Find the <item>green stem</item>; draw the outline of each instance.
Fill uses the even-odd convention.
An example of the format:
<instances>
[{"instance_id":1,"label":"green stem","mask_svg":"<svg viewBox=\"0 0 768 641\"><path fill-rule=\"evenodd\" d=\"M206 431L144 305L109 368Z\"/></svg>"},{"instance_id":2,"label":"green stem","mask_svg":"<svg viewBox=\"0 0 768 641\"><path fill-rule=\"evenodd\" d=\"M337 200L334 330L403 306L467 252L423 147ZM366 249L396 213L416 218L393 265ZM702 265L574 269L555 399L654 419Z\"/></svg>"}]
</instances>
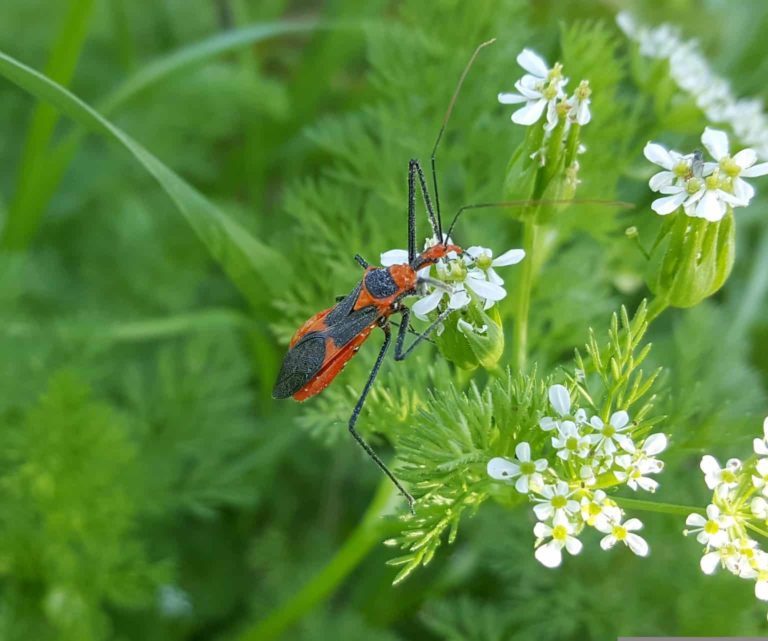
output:
<instances>
[{"instance_id":1,"label":"green stem","mask_svg":"<svg viewBox=\"0 0 768 641\"><path fill-rule=\"evenodd\" d=\"M669 305L666 301L656 297L651 302L648 307L646 318L647 323L649 324L658 317L661 313L667 309Z\"/></svg>"},{"instance_id":2,"label":"green stem","mask_svg":"<svg viewBox=\"0 0 768 641\"><path fill-rule=\"evenodd\" d=\"M705 508L672 504L620 497L612 497L619 506L642 511L669 514L674 514L686 516L692 513L705 514Z\"/></svg>"},{"instance_id":3,"label":"green stem","mask_svg":"<svg viewBox=\"0 0 768 641\"><path fill-rule=\"evenodd\" d=\"M383 478L362 520L342 547L328 564L285 602L274 610L264 619L240 635L239 641L262 641L278 638L285 630L332 593L345 578L357 567L374 545L381 541L385 531L385 523L382 518L393 494L393 488L389 479Z\"/></svg>"},{"instance_id":4,"label":"green stem","mask_svg":"<svg viewBox=\"0 0 768 641\"><path fill-rule=\"evenodd\" d=\"M20 250L25 248L40 223L41 212L30 205L36 202L38 185L45 177L48 164L48 150L50 141L60 114L53 106L39 103L34 112L27 133L24 147L19 164L16 192L10 206L0 242L0 247ZM87 35L87 29L94 6L94 0L71 0L56 41L53 46L45 72L48 77L66 87L72 78Z\"/></svg>"},{"instance_id":5,"label":"green stem","mask_svg":"<svg viewBox=\"0 0 768 641\"><path fill-rule=\"evenodd\" d=\"M515 319L513 351L513 364L520 371L524 371L527 363L528 339L528 325L531 297L534 280L534 262L539 236L539 227L529 219L524 224L524 231L523 248L526 252L526 256L522 263L520 286L517 293Z\"/></svg>"}]
</instances>

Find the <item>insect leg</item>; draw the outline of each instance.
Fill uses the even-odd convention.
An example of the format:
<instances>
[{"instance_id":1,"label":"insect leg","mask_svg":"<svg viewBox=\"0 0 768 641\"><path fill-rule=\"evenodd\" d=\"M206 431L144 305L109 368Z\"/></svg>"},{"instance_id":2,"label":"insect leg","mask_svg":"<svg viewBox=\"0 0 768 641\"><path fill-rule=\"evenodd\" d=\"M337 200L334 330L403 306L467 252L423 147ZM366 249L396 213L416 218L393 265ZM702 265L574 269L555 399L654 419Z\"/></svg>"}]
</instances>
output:
<instances>
[{"instance_id":1,"label":"insect leg","mask_svg":"<svg viewBox=\"0 0 768 641\"><path fill-rule=\"evenodd\" d=\"M408 258L409 264L413 263L416 256L416 239L415 216L415 168L414 163L419 164L414 160L409 161L408 184Z\"/></svg>"},{"instance_id":2,"label":"insect leg","mask_svg":"<svg viewBox=\"0 0 768 641\"><path fill-rule=\"evenodd\" d=\"M432 230L437 241L442 242L442 238L440 238L441 230L439 222L435 215L425 177L424 173L418 160L412 159L409 165L409 173L412 175L414 171L417 173L423 198Z\"/></svg>"},{"instance_id":3,"label":"insect leg","mask_svg":"<svg viewBox=\"0 0 768 641\"><path fill-rule=\"evenodd\" d=\"M421 333L416 331L410 323L407 328L407 333L417 336L421 336ZM401 323L391 320L388 322L393 325L399 329L401 327ZM432 344L436 344L434 341L428 338L422 339Z\"/></svg>"},{"instance_id":4,"label":"insect leg","mask_svg":"<svg viewBox=\"0 0 768 641\"><path fill-rule=\"evenodd\" d=\"M402 310L402 320L398 334L395 347L395 360L400 361L405 359L418 344L425 340L429 340L429 337L448 316L456 310L451 309L447 309L440 313L436 319L428 326L426 330L417 336L408 348L403 349L405 338L409 324L410 309L405 306Z\"/></svg>"},{"instance_id":5,"label":"insect leg","mask_svg":"<svg viewBox=\"0 0 768 641\"><path fill-rule=\"evenodd\" d=\"M382 328L385 334L385 340L359 399L349 420L348 428L351 434L368 455L388 477L407 500L410 508L413 513L414 498L401 484L385 464L356 430L355 425L370 390L375 380L387 351L391 342L391 331L388 324L384 324ZM407 327L407 322L403 325Z\"/></svg>"},{"instance_id":6,"label":"insect leg","mask_svg":"<svg viewBox=\"0 0 768 641\"><path fill-rule=\"evenodd\" d=\"M355 254L354 258L357 263L364 269L366 269L369 267L369 263L359 254Z\"/></svg>"}]
</instances>

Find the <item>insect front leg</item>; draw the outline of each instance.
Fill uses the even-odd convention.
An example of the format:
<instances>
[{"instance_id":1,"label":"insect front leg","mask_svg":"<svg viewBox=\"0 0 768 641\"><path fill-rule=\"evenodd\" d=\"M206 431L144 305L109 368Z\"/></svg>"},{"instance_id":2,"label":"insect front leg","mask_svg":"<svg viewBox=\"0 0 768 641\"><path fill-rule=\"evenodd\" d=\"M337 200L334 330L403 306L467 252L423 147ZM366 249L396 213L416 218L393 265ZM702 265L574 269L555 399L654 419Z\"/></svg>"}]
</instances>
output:
<instances>
[{"instance_id":1,"label":"insect front leg","mask_svg":"<svg viewBox=\"0 0 768 641\"><path fill-rule=\"evenodd\" d=\"M380 368L391 342L391 330L387 322L381 326L385 334L385 340L358 401L349 420L348 427L351 434L368 455L388 477L401 493L408 501L411 512L413 511L414 498L403 486L370 446L355 429L356 422L363 407L369 392L377 376ZM402 325L407 326L407 322Z\"/></svg>"},{"instance_id":2,"label":"insect front leg","mask_svg":"<svg viewBox=\"0 0 768 641\"><path fill-rule=\"evenodd\" d=\"M447 319L449 315L456 310L451 309L447 309L440 313L436 319L420 334L414 340L405 350L404 347L405 337L409 326L410 310L408 307L403 307L401 312L402 316L402 321L399 329L395 347L395 360L400 361L405 359L420 342L429 340L429 336Z\"/></svg>"},{"instance_id":3,"label":"insect front leg","mask_svg":"<svg viewBox=\"0 0 768 641\"><path fill-rule=\"evenodd\" d=\"M363 269L367 269L369 267L369 263L359 254L355 254L354 259Z\"/></svg>"}]
</instances>

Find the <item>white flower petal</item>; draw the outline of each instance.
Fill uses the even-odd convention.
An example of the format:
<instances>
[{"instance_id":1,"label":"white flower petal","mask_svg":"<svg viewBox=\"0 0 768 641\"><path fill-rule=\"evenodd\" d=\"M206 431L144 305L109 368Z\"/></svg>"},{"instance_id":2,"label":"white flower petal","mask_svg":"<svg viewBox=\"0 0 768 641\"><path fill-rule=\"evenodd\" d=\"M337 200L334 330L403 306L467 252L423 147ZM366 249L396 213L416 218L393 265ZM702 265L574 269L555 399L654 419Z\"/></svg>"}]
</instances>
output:
<instances>
[{"instance_id":1,"label":"white flower petal","mask_svg":"<svg viewBox=\"0 0 768 641\"><path fill-rule=\"evenodd\" d=\"M724 216L726 212L726 205L718 197L717 193L711 190L707 190L697 205L695 211L696 217L704 218L711 222L715 222L721 220Z\"/></svg>"},{"instance_id":2,"label":"white flower petal","mask_svg":"<svg viewBox=\"0 0 768 641\"><path fill-rule=\"evenodd\" d=\"M757 581L755 585L755 595L757 599L764 601L768 601L768 581Z\"/></svg>"},{"instance_id":3,"label":"white flower petal","mask_svg":"<svg viewBox=\"0 0 768 641\"><path fill-rule=\"evenodd\" d=\"M620 429L627 425L629 421L629 416L627 412L623 410L613 413L610 419L610 423L614 428Z\"/></svg>"},{"instance_id":4,"label":"white flower petal","mask_svg":"<svg viewBox=\"0 0 768 641\"><path fill-rule=\"evenodd\" d=\"M625 540L629 548L637 555L643 557L647 556L649 553L649 547L645 539L634 533L627 533Z\"/></svg>"},{"instance_id":5,"label":"white flower petal","mask_svg":"<svg viewBox=\"0 0 768 641\"><path fill-rule=\"evenodd\" d=\"M652 191L657 192L662 188L670 185L674 182L675 176L673 172L669 171L661 171L652 176L649 182L649 186Z\"/></svg>"},{"instance_id":6,"label":"white flower petal","mask_svg":"<svg viewBox=\"0 0 768 641\"><path fill-rule=\"evenodd\" d=\"M679 193L654 200L651 205L652 210L660 215L667 215L672 213L678 209L681 204L685 201L687 194L684 190Z\"/></svg>"},{"instance_id":7,"label":"white flower petal","mask_svg":"<svg viewBox=\"0 0 768 641\"><path fill-rule=\"evenodd\" d=\"M706 127L704 132L701 137L701 141L714 159L718 160L729 153L729 144L727 134L722 131Z\"/></svg>"},{"instance_id":8,"label":"white flower petal","mask_svg":"<svg viewBox=\"0 0 768 641\"><path fill-rule=\"evenodd\" d=\"M741 176L746 177L755 177L764 175L768 174L768 162L764 162L745 169L741 171Z\"/></svg>"},{"instance_id":9,"label":"white flower petal","mask_svg":"<svg viewBox=\"0 0 768 641\"><path fill-rule=\"evenodd\" d=\"M519 466L504 458L500 457L495 457L488 462L487 467L487 472L490 477L499 480L505 480L513 478L519 474L520 470Z\"/></svg>"},{"instance_id":10,"label":"white flower petal","mask_svg":"<svg viewBox=\"0 0 768 641\"><path fill-rule=\"evenodd\" d=\"M607 535L601 539L600 543L600 547L604 550L610 549L614 547L617 541L615 537L611 535Z\"/></svg>"},{"instance_id":11,"label":"white flower petal","mask_svg":"<svg viewBox=\"0 0 768 641\"><path fill-rule=\"evenodd\" d=\"M449 299L448 306L451 309L460 309L467 306L471 301L471 299L467 292L463 289L457 289L451 294Z\"/></svg>"},{"instance_id":12,"label":"white flower petal","mask_svg":"<svg viewBox=\"0 0 768 641\"><path fill-rule=\"evenodd\" d=\"M565 544L566 550L572 555L576 555L580 553L583 546L581 541L574 537L568 536L566 539Z\"/></svg>"},{"instance_id":13,"label":"white flower petal","mask_svg":"<svg viewBox=\"0 0 768 641\"><path fill-rule=\"evenodd\" d=\"M409 263L407 250L399 249L393 249L380 254L380 262L382 266L387 266L405 264Z\"/></svg>"},{"instance_id":14,"label":"white flower petal","mask_svg":"<svg viewBox=\"0 0 768 641\"><path fill-rule=\"evenodd\" d=\"M674 163L667 149L657 143L648 142L644 148L643 152L645 157L651 162L669 170L673 168Z\"/></svg>"},{"instance_id":15,"label":"white flower petal","mask_svg":"<svg viewBox=\"0 0 768 641\"><path fill-rule=\"evenodd\" d=\"M549 519L552 515L554 510L552 506L549 502L545 502L536 504L533 508L536 517L541 521L545 521Z\"/></svg>"},{"instance_id":16,"label":"white flower petal","mask_svg":"<svg viewBox=\"0 0 768 641\"><path fill-rule=\"evenodd\" d=\"M411 307L411 310L419 319L426 320L428 314L436 309L444 293L442 290L436 290L415 302Z\"/></svg>"},{"instance_id":17,"label":"white flower petal","mask_svg":"<svg viewBox=\"0 0 768 641\"><path fill-rule=\"evenodd\" d=\"M499 256L492 261L492 266L496 267L505 266L516 264L523 260L525 257L525 251L522 249L510 249Z\"/></svg>"},{"instance_id":18,"label":"white flower petal","mask_svg":"<svg viewBox=\"0 0 768 641\"><path fill-rule=\"evenodd\" d=\"M570 411L571 403L569 392L563 385L557 384L550 387L548 391L549 400L553 408L562 416L568 415Z\"/></svg>"},{"instance_id":19,"label":"white flower petal","mask_svg":"<svg viewBox=\"0 0 768 641\"><path fill-rule=\"evenodd\" d=\"M488 300L496 301L501 300L506 296L507 292L503 287L480 278L474 277L471 272L466 281L466 285L481 297Z\"/></svg>"},{"instance_id":20,"label":"white flower petal","mask_svg":"<svg viewBox=\"0 0 768 641\"><path fill-rule=\"evenodd\" d=\"M743 170L753 166L757 159L757 153L752 149L747 148L740 151L733 156L733 161Z\"/></svg>"},{"instance_id":21,"label":"white flower petal","mask_svg":"<svg viewBox=\"0 0 768 641\"><path fill-rule=\"evenodd\" d=\"M545 99L542 98L534 102L530 102L524 107L513 113L511 119L517 124L526 125L531 125L537 122L541 117L547 103Z\"/></svg>"},{"instance_id":22,"label":"white flower petal","mask_svg":"<svg viewBox=\"0 0 768 641\"><path fill-rule=\"evenodd\" d=\"M720 558L720 553L715 551L704 555L700 561L700 568L705 574L710 575L714 573L718 566Z\"/></svg>"},{"instance_id":23,"label":"white flower petal","mask_svg":"<svg viewBox=\"0 0 768 641\"><path fill-rule=\"evenodd\" d=\"M693 513L688 515L685 522L687 526L692 527L699 527L703 528L707 521L705 517L697 513Z\"/></svg>"},{"instance_id":24,"label":"white flower petal","mask_svg":"<svg viewBox=\"0 0 768 641\"><path fill-rule=\"evenodd\" d=\"M522 95L515 93L499 93L497 98L500 104L517 104L526 102L530 99Z\"/></svg>"},{"instance_id":25,"label":"white flower petal","mask_svg":"<svg viewBox=\"0 0 768 641\"><path fill-rule=\"evenodd\" d=\"M550 541L550 542L535 549L535 558L543 565L550 568L558 567L562 561L562 556L561 547L554 541Z\"/></svg>"},{"instance_id":26,"label":"white flower petal","mask_svg":"<svg viewBox=\"0 0 768 641\"><path fill-rule=\"evenodd\" d=\"M667 438L665 434L661 433L655 433L646 438L643 444L642 448L645 453L650 456L654 456L665 450L667 446Z\"/></svg>"},{"instance_id":27,"label":"white flower petal","mask_svg":"<svg viewBox=\"0 0 768 641\"><path fill-rule=\"evenodd\" d=\"M517 480L515 484L515 488L518 492L523 494L527 494L529 490L529 480L527 475L521 475Z\"/></svg>"},{"instance_id":28,"label":"white flower petal","mask_svg":"<svg viewBox=\"0 0 768 641\"><path fill-rule=\"evenodd\" d=\"M545 61L536 53L529 49L525 48L516 58L518 64L528 72L540 78L546 78L549 72L549 69Z\"/></svg>"},{"instance_id":29,"label":"white flower petal","mask_svg":"<svg viewBox=\"0 0 768 641\"><path fill-rule=\"evenodd\" d=\"M516 446L515 450L515 454L517 459L522 462L529 462L531 459L531 451L529 443L525 442L521 442Z\"/></svg>"}]
</instances>

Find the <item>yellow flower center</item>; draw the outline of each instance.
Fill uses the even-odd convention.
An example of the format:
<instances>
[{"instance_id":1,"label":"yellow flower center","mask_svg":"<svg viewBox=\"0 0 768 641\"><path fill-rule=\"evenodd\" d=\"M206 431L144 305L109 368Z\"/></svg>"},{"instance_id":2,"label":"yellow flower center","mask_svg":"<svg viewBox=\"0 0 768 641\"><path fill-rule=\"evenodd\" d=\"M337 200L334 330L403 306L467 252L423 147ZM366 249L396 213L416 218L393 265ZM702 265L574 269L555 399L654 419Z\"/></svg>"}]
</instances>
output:
<instances>
[{"instance_id":1,"label":"yellow flower center","mask_svg":"<svg viewBox=\"0 0 768 641\"><path fill-rule=\"evenodd\" d=\"M690 174L690 164L684 160L680 160L674 165L672 169L672 173L677 177L682 178L687 178Z\"/></svg>"},{"instance_id":2,"label":"yellow flower center","mask_svg":"<svg viewBox=\"0 0 768 641\"><path fill-rule=\"evenodd\" d=\"M532 475L535 471L535 464L532 462L522 462L520 465L521 473L524 475Z\"/></svg>"},{"instance_id":3,"label":"yellow flower center","mask_svg":"<svg viewBox=\"0 0 768 641\"><path fill-rule=\"evenodd\" d=\"M483 252L483 253L479 255L476 259L476 264L480 269L485 270L490 269L492 262L492 257L487 253Z\"/></svg>"},{"instance_id":4,"label":"yellow flower center","mask_svg":"<svg viewBox=\"0 0 768 641\"><path fill-rule=\"evenodd\" d=\"M622 541L626 538L628 532L624 526L620 525L614 525L612 529L612 534L617 540Z\"/></svg>"},{"instance_id":5,"label":"yellow flower center","mask_svg":"<svg viewBox=\"0 0 768 641\"><path fill-rule=\"evenodd\" d=\"M573 436L570 436L566 441L566 448L572 451L573 451L577 450L578 446L579 443L577 438Z\"/></svg>"},{"instance_id":6,"label":"yellow flower center","mask_svg":"<svg viewBox=\"0 0 768 641\"><path fill-rule=\"evenodd\" d=\"M554 540L565 541L568 535L567 528L563 525L558 525L553 528L552 536Z\"/></svg>"},{"instance_id":7,"label":"yellow flower center","mask_svg":"<svg viewBox=\"0 0 768 641\"><path fill-rule=\"evenodd\" d=\"M722 470L721 478L722 482L727 483L733 483L737 482L737 477L735 473L728 469Z\"/></svg>"},{"instance_id":8,"label":"yellow flower center","mask_svg":"<svg viewBox=\"0 0 768 641\"><path fill-rule=\"evenodd\" d=\"M703 529L707 534L712 535L716 534L721 530L717 522L713 520L708 520L705 525Z\"/></svg>"},{"instance_id":9,"label":"yellow flower center","mask_svg":"<svg viewBox=\"0 0 768 641\"><path fill-rule=\"evenodd\" d=\"M702 185L702 181L695 177L688 179L686 186L686 190L688 194L692 194L696 193L700 189Z\"/></svg>"},{"instance_id":10,"label":"yellow flower center","mask_svg":"<svg viewBox=\"0 0 768 641\"><path fill-rule=\"evenodd\" d=\"M556 509L561 509L565 507L567 503L567 501L565 497L558 495L551 498L551 505Z\"/></svg>"},{"instance_id":11,"label":"yellow flower center","mask_svg":"<svg viewBox=\"0 0 768 641\"><path fill-rule=\"evenodd\" d=\"M728 155L720 160L719 164L722 171L729 177L733 178L739 176L742 170L740 166Z\"/></svg>"}]
</instances>

